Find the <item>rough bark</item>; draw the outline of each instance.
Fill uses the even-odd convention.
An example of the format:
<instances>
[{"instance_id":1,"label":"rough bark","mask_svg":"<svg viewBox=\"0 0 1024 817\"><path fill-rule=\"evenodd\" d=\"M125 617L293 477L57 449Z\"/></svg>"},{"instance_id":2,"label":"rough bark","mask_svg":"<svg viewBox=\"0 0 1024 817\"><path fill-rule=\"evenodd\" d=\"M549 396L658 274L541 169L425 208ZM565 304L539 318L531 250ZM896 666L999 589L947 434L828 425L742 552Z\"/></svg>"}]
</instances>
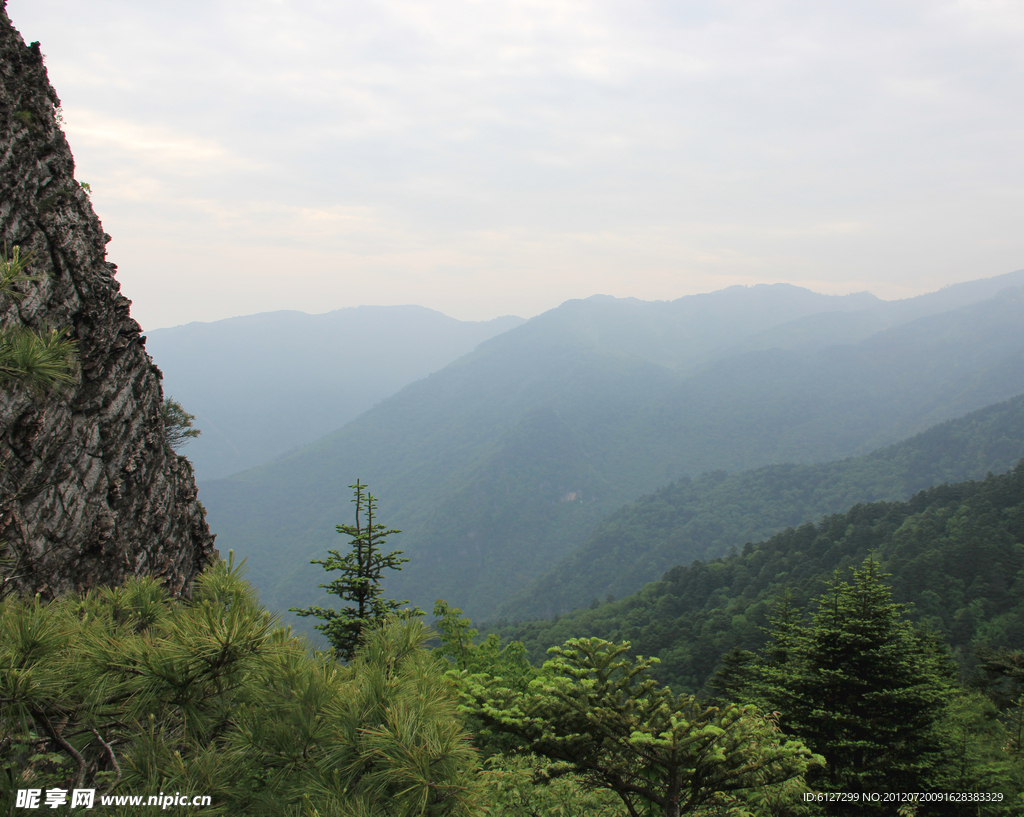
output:
<instances>
[{"instance_id":1,"label":"rough bark","mask_svg":"<svg viewBox=\"0 0 1024 817\"><path fill-rule=\"evenodd\" d=\"M30 272L46 276L38 282L20 285L25 297L0 303L0 327L67 327L78 345L80 365L75 384L40 396L16 386L0 392L0 592L39 592L46 598L62 592L118 582L134 574L157 574L177 593L186 592L193 577L216 555L189 462L167 446L161 416L161 374L146 353L138 324L129 316L130 301L120 294L114 264L105 261L106 236L83 188L74 179L74 159L57 120L58 97L49 83L38 43L27 46L6 15L6 0L0 0L0 242L34 253Z\"/></svg>"}]
</instances>

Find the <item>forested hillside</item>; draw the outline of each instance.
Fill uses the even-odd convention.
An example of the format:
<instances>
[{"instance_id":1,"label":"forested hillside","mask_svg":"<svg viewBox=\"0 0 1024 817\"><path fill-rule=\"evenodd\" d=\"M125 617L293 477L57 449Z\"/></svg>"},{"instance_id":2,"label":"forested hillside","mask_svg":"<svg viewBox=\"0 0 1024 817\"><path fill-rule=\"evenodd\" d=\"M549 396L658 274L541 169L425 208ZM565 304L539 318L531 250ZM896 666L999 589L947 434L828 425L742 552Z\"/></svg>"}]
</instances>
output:
<instances>
[{"instance_id":1,"label":"forested hillside","mask_svg":"<svg viewBox=\"0 0 1024 817\"><path fill-rule=\"evenodd\" d=\"M547 621L527 622L502 628L502 635L524 642L533 658L540 658L548 647L573 636L595 636L614 641L628 640L636 653L661 658L656 676L680 689L699 690L731 649L759 649L765 642L770 611L785 591L799 608L821 593L836 570L844 576L873 552L882 571L889 573L894 601L912 604L909 617L934 629L950 644L962 668L972 667L978 647L1024 649L1024 463L1008 473L983 480L941 485L919 493L907 502L858 504L848 511L784 531L761 543L745 545L741 554L674 567L662 579L621 600Z\"/></svg>"},{"instance_id":2,"label":"forested hillside","mask_svg":"<svg viewBox=\"0 0 1024 817\"><path fill-rule=\"evenodd\" d=\"M863 26L859 7L849 19L712 4L515 4L275 3L267 4L27 3L29 29L53 34L52 67L74 78L62 109L39 41L26 45L0 2L0 784L0 815L164 812L209 817L1011 817L1024 815L1024 270L899 301L763 284L656 302L593 295L536 316L467 323L421 307L360 307L316 315L283 311L155 331L146 339L128 309L92 199L142 231L112 246L154 315L232 314L241 297L304 303L416 292L463 310L548 303L585 279L661 292L675 281L750 280L781 270L831 288L880 279L911 292L927 264L1007 263L1016 235L999 236L1000 219L1012 225L1012 160L977 166L974 157L1016 130L961 104L979 56L1001 72L973 77L990 111L1017 93L1004 28L974 7ZM993 226L934 243L962 210ZM834 139L837 120L818 90L864 126ZM63 132L65 119L90 145L77 167ZM899 195L910 187L931 192L939 211ZM972 178L922 186L959 163ZM892 141L884 131L921 132L939 140ZM778 87L762 110L743 100Z\"/></svg>"},{"instance_id":3,"label":"forested hillside","mask_svg":"<svg viewBox=\"0 0 1024 817\"><path fill-rule=\"evenodd\" d=\"M982 478L990 472L998 474L1011 469L1024 455L1024 395L938 425L909 439L861 457L813 465L771 465L734 474L719 471L679 480L617 511L602 522L583 545L500 607L496 615L513 619L544 618L634 592L675 565L716 558L750 541L759 541L787 527L817 521L825 514L843 511L857 503L903 499L936 484Z\"/></svg>"},{"instance_id":4,"label":"forested hillside","mask_svg":"<svg viewBox=\"0 0 1024 817\"><path fill-rule=\"evenodd\" d=\"M153 330L146 334L148 351L163 371L163 388L191 413L203 435L189 444L188 455L200 480L222 477L264 462L341 427L380 400L471 351L479 343L523 322L513 315L482 322L460 321L420 306L364 306L317 314L281 311Z\"/></svg>"},{"instance_id":5,"label":"forested hillside","mask_svg":"<svg viewBox=\"0 0 1024 817\"><path fill-rule=\"evenodd\" d=\"M795 288L762 287L705 296L717 306L700 322L688 300L680 305L597 299L571 302L480 345L476 351L384 401L342 429L293 455L229 479L203 483L202 492L221 545L248 557L252 577L269 605L278 609L315 603L317 576L308 563L334 545L334 527L345 514L346 486L358 476L382 499L381 511L388 523L403 530L403 547L413 561L388 590L425 608L443 596L480 619L579 546L604 517L630 501L682 477L718 470L737 471L780 462L820 462L867 453L951 418L1024 392L1024 300L1016 289L957 310L931 315L885 330L855 344L729 355L688 375L681 369L688 353L682 338L695 336L692 361L712 347L764 329L749 317L760 309L783 321L799 310L777 307ZM821 308L823 297L795 290L806 311ZM730 333L722 330L727 303L734 302Z\"/></svg>"}]
</instances>

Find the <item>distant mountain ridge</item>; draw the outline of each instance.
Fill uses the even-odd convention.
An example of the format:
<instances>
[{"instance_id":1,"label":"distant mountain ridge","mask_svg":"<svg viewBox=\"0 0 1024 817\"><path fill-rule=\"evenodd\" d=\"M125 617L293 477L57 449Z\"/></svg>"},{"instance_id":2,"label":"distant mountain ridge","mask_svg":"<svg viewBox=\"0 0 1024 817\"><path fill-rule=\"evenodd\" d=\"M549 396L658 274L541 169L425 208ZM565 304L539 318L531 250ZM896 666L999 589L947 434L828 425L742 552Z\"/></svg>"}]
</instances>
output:
<instances>
[{"instance_id":1,"label":"distant mountain ridge","mask_svg":"<svg viewBox=\"0 0 1024 817\"><path fill-rule=\"evenodd\" d=\"M338 429L386 396L473 351L475 346L526 322L512 315L481 322L460 321L419 306L378 307L362 306L318 314L280 311L152 330L146 333L148 351L164 372L164 389L194 415L203 434L185 449L201 480L216 479L259 465ZM893 325L988 297L1008 286L1024 284L1024 270L991 278L959 284L915 298L885 302L866 292L843 296L822 295L787 284L730 287L720 291L656 303L599 296L565 304L556 329L563 343L568 329L582 342L689 374L717 359L744 352L780 348L798 349L819 344L823 334L848 344ZM537 343L546 342L544 315L531 330ZM575 323L567 313L581 303ZM730 345L738 332L744 339Z\"/></svg>"},{"instance_id":2,"label":"distant mountain ridge","mask_svg":"<svg viewBox=\"0 0 1024 817\"><path fill-rule=\"evenodd\" d=\"M823 313L855 313L877 301L869 296L823 296L783 285L732 289L667 304L604 298L572 301L480 344L474 351L386 399L341 429L282 459L225 480L204 482L201 490L222 544L249 558L253 578L268 603L281 608L319 602L316 570L305 563L338 544L333 526L347 517L347 484L359 476L381 499L381 519L404 530L400 545L413 561L386 586L389 593L426 607L441 597L481 619L579 546L607 514L678 478L715 470L740 471L776 462L821 462L867 453L952 418L1024 392L1024 299L1010 284L1020 273L967 285L958 298L1002 293L943 313L934 295L877 308L901 310L908 319L852 344L831 344L827 320L812 344L804 332L797 346L734 354L727 351L757 333Z\"/></svg>"},{"instance_id":3,"label":"distant mountain ridge","mask_svg":"<svg viewBox=\"0 0 1024 817\"><path fill-rule=\"evenodd\" d=\"M420 306L362 306L318 314L280 311L149 331L146 348L164 372L164 389L193 414L203 434L185 449L201 480L217 478L258 465L339 428L382 399L471 351L479 343L524 322L513 315L480 322L461 321Z\"/></svg>"},{"instance_id":4,"label":"distant mountain ridge","mask_svg":"<svg viewBox=\"0 0 1024 817\"><path fill-rule=\"evenodd\" d=\"M572 330L577 337L599 348L606 347L690 374L716 360L745 352L816 347L822 344L853 344L888 328L992 298L1003 290L1024 286L1024 269L992 277L951 285L937 291L905 299L885 302L867 291L842 296L824 295L790 284L735 285L715 292L684 296L672 301L643 301L633 298L619 299L603 295L568 302L535 318L519 332L545 338L547 320L556 320L560 334Z\"/></svg>"}]
</instances>

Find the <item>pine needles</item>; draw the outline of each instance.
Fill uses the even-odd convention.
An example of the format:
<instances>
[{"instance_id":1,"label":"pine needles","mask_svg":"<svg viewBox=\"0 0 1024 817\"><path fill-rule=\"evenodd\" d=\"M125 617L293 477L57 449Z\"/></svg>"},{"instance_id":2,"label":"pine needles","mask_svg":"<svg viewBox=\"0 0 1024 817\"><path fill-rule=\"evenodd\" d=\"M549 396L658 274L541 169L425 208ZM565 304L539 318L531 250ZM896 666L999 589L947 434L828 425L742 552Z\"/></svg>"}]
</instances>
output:
<instances>
[{"instance_id":1,"label":"pine needles","mask_svg":"<svg viewBox=\"0 0 1024 817\"><path fill-rule=\"evenodd\" d=\"M68 337L68 328L45 328L37 333L23 327L9 327L0 331L0 386L7 388L18 384L38 396L53 388L74 382L74 365L77 358L77 343ZM0 260L0 300L20 301L26 295L18 285L40 282L44 276L28 274L27 269L33 257L33 252L22 254L20 246L15 245L8 256L5 244Z\"/></svg>"}]
</instances>

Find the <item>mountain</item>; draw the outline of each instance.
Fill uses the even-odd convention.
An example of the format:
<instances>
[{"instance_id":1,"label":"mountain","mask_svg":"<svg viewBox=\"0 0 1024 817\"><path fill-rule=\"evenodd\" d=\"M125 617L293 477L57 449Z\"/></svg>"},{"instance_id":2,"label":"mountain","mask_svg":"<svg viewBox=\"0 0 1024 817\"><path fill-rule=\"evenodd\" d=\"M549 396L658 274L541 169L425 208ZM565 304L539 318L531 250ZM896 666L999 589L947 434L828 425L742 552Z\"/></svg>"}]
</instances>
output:
<instances>
[{"instance_id":1,"label":"mountain","mask_svg":"<svg viewBox=\"0 0 1024 817\"><path fill-rule=\"evenodd\" d=\"M164 372L164 389L194 415L203 435L190 443L187 451L200 479L218 478L256 465L338 429L382 399L471 351L477 344L524 322L513 315L482 322L460 321L420 306L364 306L317 314L281 311L153 330L146 334L148 351Z\"/></svg>"},{"instance_id":2,"label":"mountain","mask_svg":"<svg viewBox=\"0 0 1024 817\"><path fill-rule=\"evenodd\" d=\"M495 615L513 620L547 618L637 591L676 565L715 559L749 542L762 540L787 527L795 527L864 502L903 500L936 484L984 478L986 474L1006 472L1024 457L1024 395L938 425L909 439L860 457L814 465L770 465L734 474L719 471L677 481L620 509L601 522L584 544L499 607Z\"/></svg>"},{"instance_id":3,"label":"mountain","mask_svg":"<svg viewBox=\"0 0 1024 817\"><path fill-rule=\"evenodd\" d=\"M74 159L54 113L61 103L49 82L38 42L27 47L0 5L0 181L4 198L0 213L0 245L6 262L17 248L31 278L18 284L22 298L2 298L0 320L5 331L63 329L77 346L78 369L74 383L46 394L7 384L0 393L0 597L12 592L40 593L44 599L64 592L120 582L132 575L156 574L177 594L187 591L194 576L216 556L188 460L175 454L165 441L159 373L145 351L138 324L129 315L130 302L120 293L114 266L106 260L106 236L84 189L74 178Z\"/></svg>"},{"instance_id":4,"label":"mountain","mask_svg":"<svg viewBox=\"0 0 1024 817\"><path fill-rule=\"evenodd\" d=\"M738 471L778 462L814 463L865 454L949 419L1024 392L1024 298L1017 287L957 309L918 317L851 344L829 344L825 334L814 345L732 354L727 350L754 334L817 314L902 309L863 296L829 297L782 285L738 288L663 304L601 297L569 302L479 345L475 351L384 400L341 429L294 454L228 479L202 483L203 497L223 544L249 558L252 578L272 607L304 606L318 601L320 576L305 563L338 544L333 526L347 518L348 484L360 477L380 499L381 520L406 531L399 542L413 562L386 584L389 594L427 606L440 596L478 618L492 615L501 603L582 544L602 518L641 495L682 477L717 470Z\"/></svg>"},{"instance_id":5,"label":"mountain","mask_svg":"<svg viewBox=\"0 0 1024 817\"><path fill-rule=\"evenodd\" d=\"M806 349L818 346L825 342L831 345L857 343L885 329L920 318L945 312L996 296L1002 289L1024 285L1024 269L989 278L949 285L940 290L912 298L888 302L877 300L865 293L861 294L861 308L845 311L819 312L757 332L725 350L726 355L752 351L764 351L777 348L792 349Z\"/></svg>"},{"instance_id":6,"label":"mountain","mask_svg":"<svg viewBox=\"0 0 1024 817\"><path fill-rule=\"evenodd\" d=\"M216 479L258 465L336 430L384 398L473 350L476 344L524 323L513 315L482 322L460 321L418 306L379 307L363 306L314 315L293 311L281 311L153 330L146 333L147 348L164 373L164 389L193 414L203 434L186 449L200 479ZM1024 272L952 286L938 292L905 301L883 302L866 292L844 297L824 296L788 285L737 287L666 303L593 297L576 317L572 331L605 349L614 349L678 371L691 372L714 359L746 351L813 346L827 336L831 342L852 342L898 323L991 296L1008 285L1024 283ZM539 321L535 342L543 343L547 326ZM562 334L571 326L561 323L551 329Z\"/></svg>"},{"instance_id":7,"label":"mountain","mask_svg":"<svg viewBox=\"0 0 1024 817\"><path fill-rule=\"evenodd\" d=\"M821 594L837 570L848 581L849 571L873 552L897 603L910 605L909 616L942 636L964 669L972 667L978 647L1024 649L1024 467L1023 462L1004 475L990 475L983 480L940 485L914 495L908 502L858 504L846 512L781 532L763 542L745 545L739 554L672 568L658 581L625 598L548 621L525 622L500 629L502 636L523 641L533 659L543 658L546 648L570 637L594 637L630 642L634 653L661 658L656 675L679 690L698 691L731 649L755 650L763 646L772 605L787 591L797 609Z\"/></svg>"}]
</instances>

